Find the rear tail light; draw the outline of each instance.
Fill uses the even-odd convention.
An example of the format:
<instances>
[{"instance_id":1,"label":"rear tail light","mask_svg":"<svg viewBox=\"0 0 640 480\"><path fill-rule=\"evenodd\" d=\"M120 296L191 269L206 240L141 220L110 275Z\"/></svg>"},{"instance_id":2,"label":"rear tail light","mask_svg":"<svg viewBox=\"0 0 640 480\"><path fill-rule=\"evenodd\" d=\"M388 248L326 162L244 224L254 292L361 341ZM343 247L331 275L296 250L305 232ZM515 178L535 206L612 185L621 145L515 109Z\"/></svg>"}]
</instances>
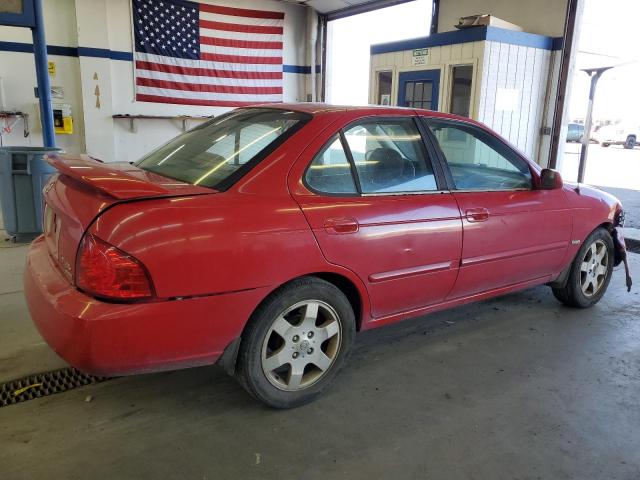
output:
<instances>
[{"instance_id":1,"label":"rear tail light","mask_svg":"<svg viewBox=\"0 0 640 480\"><path fill-rule=\"evenodd\" d=\"M136 259L117 248L90 234L86 234L81 242L76 261L76 284L79 289L93 296L116 300L133 300L151 297L153 291L150 279L144 266Z\"/></svg>"}]
</instances>

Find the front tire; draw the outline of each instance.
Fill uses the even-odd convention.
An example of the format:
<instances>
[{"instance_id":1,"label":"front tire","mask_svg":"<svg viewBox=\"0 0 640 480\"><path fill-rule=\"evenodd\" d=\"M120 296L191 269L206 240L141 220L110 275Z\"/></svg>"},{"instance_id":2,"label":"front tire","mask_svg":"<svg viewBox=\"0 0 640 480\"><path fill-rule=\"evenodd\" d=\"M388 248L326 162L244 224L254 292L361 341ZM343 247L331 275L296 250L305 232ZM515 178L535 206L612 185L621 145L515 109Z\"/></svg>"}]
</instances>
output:
<instances>
[{"instance_id":1,"label":"front tire","mask_svg":"<svg viewBox=\"0 0 640 480\"><path fill-rule=\"evenodd\" d=\"M603 228L599 228L590 234L578 252L572 264L569 276L566 285L560 288L552 288L554 296L561 302L569 306L579 308L587 308L597 303L605 293L612 275L614 259L614 245L610 234Z\"/></svg>"},{"instance_id":2,"label":"front tire","mask_svg":"<svg viewBox=\"0 0 640 480\"><path fill-rule=\"evenodd\" d=\"M238 379L245 389L258 400L273 408L292 408L311 402L328 388L348 356L355 334L355 318L350 302L339 289L329 282L313 277L303 277L286 285L272 294L255 312L243 333L237 363Z\"/></svg>"}]
</instances>

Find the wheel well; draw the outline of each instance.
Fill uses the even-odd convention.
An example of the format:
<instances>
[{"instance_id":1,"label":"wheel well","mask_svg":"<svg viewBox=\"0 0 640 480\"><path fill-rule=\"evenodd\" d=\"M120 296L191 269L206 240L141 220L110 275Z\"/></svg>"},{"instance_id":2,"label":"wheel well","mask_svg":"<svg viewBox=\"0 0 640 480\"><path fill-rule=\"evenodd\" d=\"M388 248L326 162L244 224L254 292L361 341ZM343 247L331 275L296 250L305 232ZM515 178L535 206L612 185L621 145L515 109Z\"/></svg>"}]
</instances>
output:
<instances>
[{"instance_id":1,"label":"wheel well","mask_svg":"<svg viewBox=\"0 0 640 480\"><path fill-rule=\"evenodd\" d=\"M578 249L574 257L572 257L570 262L554 281L546 283L553 288L563 288L566 284L569 277L569 273L572 265L580 250ZM583 242L594 232L600 228L604 229L613 237L612 228L613 224L610 222L603 222L587 234L584 239Z\"/></svg>"},{"instance_id":2,"label":"wheel well","mask_svg":"<svg viewBox=\"0 0 640 480\"><path fill-rule=\"evenodd\" d=\"M362 300L359 292L355 284L347 278L339 274L328 272L316 272L292 279L279 287L264 298L256 308L245 325L239 337L233 340L225 349L217 363L230 375L234 375L235 372L236 362L243 336L248 325L255 312L274 292L298 278L307 277L314 277L319 278L332 284L342 291L350 303L353 309L356 322L356 330L359 331L361 327L362 318Z\"/></svg>"},{"instance_id":3,"label":"wheel well","mask_svg":"<svg viewBox=\"0 0 640 480\"><path fill-rule=\"evenodd\" d=\"M316 272L318 273L309 274L326 281L332 284L342 291L349 301L352 307L356 321L356 330L359 331L361 326L362 308L362 300L358 290L351 280L339 274L328 272Z\"/></svg>"},{"instance_id":4,"label":"wheel well","mask_svg":"<svg viewBox=\"0 0 640 480\"><path fill-rule=\"evenodd\" d=\"M611 233L611 229L613 225L613 223L611 222L604 222L599 225L591 232L590 231L589 236L591 233L599 228L603 228L609 232L610 233Z\"/></svg>"}]
</instances>

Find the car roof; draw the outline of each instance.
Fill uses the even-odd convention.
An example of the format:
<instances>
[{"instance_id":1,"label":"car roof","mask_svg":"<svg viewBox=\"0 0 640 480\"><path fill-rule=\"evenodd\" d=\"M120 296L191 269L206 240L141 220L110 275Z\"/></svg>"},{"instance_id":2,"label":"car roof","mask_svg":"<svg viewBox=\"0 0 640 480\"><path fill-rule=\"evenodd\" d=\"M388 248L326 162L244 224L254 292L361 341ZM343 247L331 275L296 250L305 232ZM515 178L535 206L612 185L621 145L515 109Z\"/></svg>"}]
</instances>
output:
<instances>
[{"instance_id":1,"label":"car roof","mask_svg":"<svg viewBox=\"0 0 640 480\"><path fill-rule=\"evenodd\" d=\"M350 114L351 117L356 118L368 116L403 115L418 115L435 118L452 119L481 126L485 128L482 124L470 118L448 113L424 109L405 107L374 105L359 106L351 105L334 105L326 103L304 102L299 102L295 103L277 103L254 105L248 108L272 108L307 113L314 116L333 115L344 113Z\"/></svg>"},{"instance_id":2,"label":"car roof","mask_svg":"<svg viewBox=\"0 0 640 480\"><path fill-rule=\"evenodd\" d=\"M278 103L255 105L253 107L264 107L295 111L308 113L314 115L320 115L330 113L342 112L390 114L392 113L403 114L412 114L417 113L432 116L448 116L448 115L429 110L406 107L387 106L375 105L358 106L354 105L335 105L326 103L310 102Z\"/></svg>"}]
</instances>

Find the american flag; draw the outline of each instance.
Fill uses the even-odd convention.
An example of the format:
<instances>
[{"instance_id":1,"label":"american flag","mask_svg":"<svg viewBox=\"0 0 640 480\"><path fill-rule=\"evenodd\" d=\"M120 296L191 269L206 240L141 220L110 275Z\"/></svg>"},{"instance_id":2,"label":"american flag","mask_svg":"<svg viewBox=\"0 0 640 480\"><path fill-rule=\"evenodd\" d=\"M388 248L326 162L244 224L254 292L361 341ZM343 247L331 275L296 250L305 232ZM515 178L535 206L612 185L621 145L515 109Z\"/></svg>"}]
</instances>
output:
<instances>
[{"instance_id":1,"label":"american flag","mask_svg":"<svg viewBox=\"0 0 640 480\"><path fill-rule=\"evenodd\" d=\"M269 11L236 8L182 0L133 0L133 24L135 40L135 67L136 101L211 106L240 106L250 104L282 101L283 43L284 13Z\"/></svg>"}]
</instances>

